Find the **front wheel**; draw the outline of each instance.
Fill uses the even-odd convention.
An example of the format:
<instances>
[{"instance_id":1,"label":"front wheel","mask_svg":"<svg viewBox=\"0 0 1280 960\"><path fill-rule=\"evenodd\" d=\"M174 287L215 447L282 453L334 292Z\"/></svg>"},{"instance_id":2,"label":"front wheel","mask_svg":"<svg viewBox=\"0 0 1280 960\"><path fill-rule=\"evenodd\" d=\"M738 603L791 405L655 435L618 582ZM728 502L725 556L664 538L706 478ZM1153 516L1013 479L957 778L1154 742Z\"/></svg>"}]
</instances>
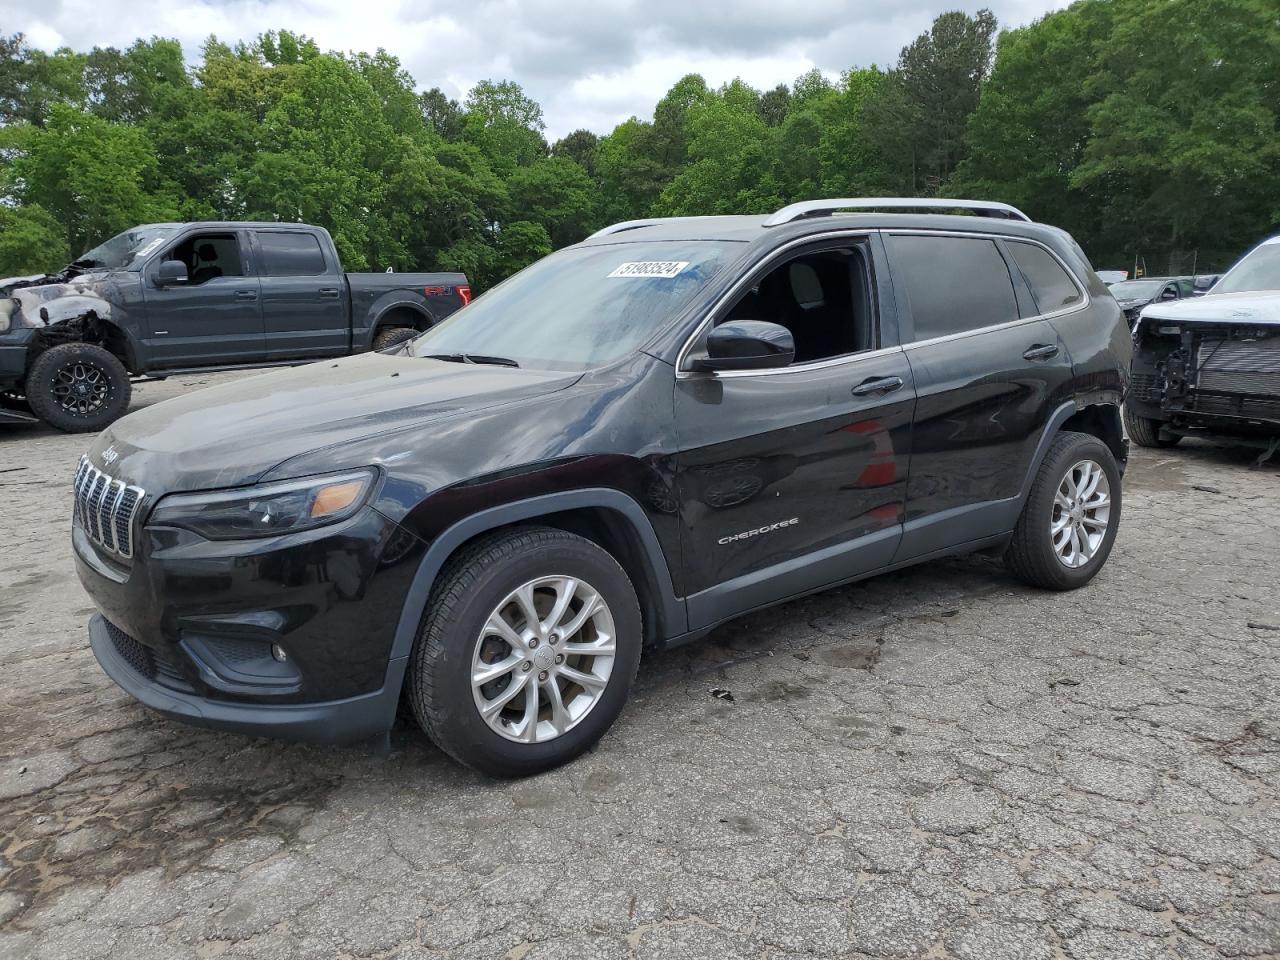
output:
<instances>
[{"instance_id":1,"label":"front wheel","mask_svg":"<svg viewBox=\"0 0 1280 960\"><path fill-rule=\"evenodd\" d=\"M24 388L26 399L35 415L58 430L75 433L100 431L125 413L131 398L131 383L127 372L120 360L102 347L84 343L67 343L49 348L39 355L28 372Z\"/></svg>"},{"instance_id":2,"label":"front wheel","mask_svg":"<svg viewBox=\"0 0 1280 960\"><path fill-rule=\"evenodd\" d=\"M1125 406L1122 411L1122 415L1126 433L1130 439L1140 446L1151 448L1166 448L1175 446L1181 438L1177 436L1162 437L1160 432L1163 421L1134 414Z\"/></svg>"},{"instance_id":3,"label":"front wheel","mask_svg":"<svg viewBox=\"0 0 1280 960\"><path fill-rule=\"evenodd\" d=\"M567 762L595 744L621 712L640 659L642 642L640 605L627 574L610 554L590 541L561 530L533 527L506 531L477 540L449 562L433 590L423 627L410 662L408 694L416 719L430 738L455 759L493 777L529 776Z\"/></svg>"},{"instance_id":4,"label":"front wheel","mask_svg":"<svg viewBox=\"0 0 1280 960\"><path fill-rule=\"evenodd\" d=\"M1119 527L1121 507L1121 477L1113 453L1105 443L1091 435L1064 431L1053 441L1037 473L1005 557L1006 564L1015 575L1027 583L1047 589L1068 590L1084 586L1100 571L1111 551Z\"/></svg>"},{"instance_id":5,"label":"front wheel","mask_svg":"<svg viewBox=\"0 0 1280 960\"><path fill-rule=\"evenodd\" d=\"M376 334L372 343L372 350L378 352L390 349L416 336L418 331L412 328L396 327L381 329Z\"/></svg>"}]
</instances>

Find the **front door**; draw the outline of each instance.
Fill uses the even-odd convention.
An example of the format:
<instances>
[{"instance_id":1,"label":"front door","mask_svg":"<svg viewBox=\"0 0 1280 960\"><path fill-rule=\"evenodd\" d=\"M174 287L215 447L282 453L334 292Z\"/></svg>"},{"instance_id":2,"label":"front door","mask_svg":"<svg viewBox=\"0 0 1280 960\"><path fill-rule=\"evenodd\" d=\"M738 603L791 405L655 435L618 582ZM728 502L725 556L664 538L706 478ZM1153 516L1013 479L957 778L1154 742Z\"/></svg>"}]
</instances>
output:
<instances>
[{"instance_id":1,"label":"front door","mask_svg":"<svg viewBox=\"0 0 1280 960\"><path fill-rule=\"evenodd\" d=\"M1013 530L1020 508L1020 496L1036 449L1055 410L1072 399L1073 379L1070 354L1049 317L1084 304L1083 294L1064 274L1055 287L1050 281L1049 268L1063 270L1046 249L1034 244L946 234L903 234L887 237L899 307L904 308L903 338L918 394L913 437L903 542L895 560L907 560ZM1046 305L1038 307L1030 292L1033 281ZM1020 269L1014 253L1027 265Z\"/></svg>"},{"instance_id":2,"label":"front door","mask_svg":"<svg viewBox=\"0 0 1280 960\"><path fill-rule=\"evenodd\" d=\"M864 573L888 563L900 540L914 396L911 369L900 347L881 344L870 247L861 237L804 251L764 266L717 314L713 322L752 318L780 323L792 330L798 354L787 369L704 374L681 370L675 385L675 419L679 440L677 480L685 538L685 577L691 630L741 612Z\"/></svg>"},{"instance_id":3,"label":"front door","mask_svg":"<svg viewBox=\"0 0 1280 960\"><path fill-rule=\"evenodd\" d=\"M153 369L254 362L263 358L264 336L258 281L248 268L247 246L241 230L188 233L149 263L143 278L148 330L147 346ZM180 260L187 266L188 283L161 287L155 282L159 266L164 260Z\"/></svg>"}]
</instances>

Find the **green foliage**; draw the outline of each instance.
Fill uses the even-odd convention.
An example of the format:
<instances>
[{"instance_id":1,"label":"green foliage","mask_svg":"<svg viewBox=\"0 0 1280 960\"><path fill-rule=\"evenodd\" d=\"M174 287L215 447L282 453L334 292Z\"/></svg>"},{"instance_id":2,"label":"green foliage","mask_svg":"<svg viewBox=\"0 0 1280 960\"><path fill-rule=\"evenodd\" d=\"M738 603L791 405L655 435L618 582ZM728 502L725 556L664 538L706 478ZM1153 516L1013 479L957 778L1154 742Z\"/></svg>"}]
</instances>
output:
<instances>
[{"instance_id":1,"label":"green foliage","mask_svg":"<svg viewBox=\"0 0 1280 960\"><path fill-rule=\"evenodd\" d=\"M541 107L512 80L482 81L459 103L437 87L423 91L389 52L328 53L304 35L281 30L232 46L209 37L196 64L187 64L176 41L153 37L120 49L38 51L17 34L0 40L0 274L42 271L129 225L164 219L255 218L313 222L329 228L349 269L463 269L479 291L553 248L575 242L607 222L653 216L765 212L792 201L823 196L968 194L1005 200L1072 231L1098 263L1124 264L1140 253L1152 262L1222 266L1280 221L1280 28L1274 0L1081 0L1000 38L993 61L994 19L989 11L945 13L901 52L891 69L852 68L835 81L816 69L762 93L737 79L714 90L697 73L684 76L656 103L651 117L631 117L604 136L579 129L548 147Z\"/></svg>"},{"instance_id":2,"label":"green foliage","mask_svg":"<svg viewBox=\"0 0 1280 960\"><path fill-rule=\"evenodd\" d=\"M0 277L53 272L68 262L70 258L67 243L61 225L55 217L39 205L32 204L21 207L0 206Z\"/></svg>"}]
</instances>

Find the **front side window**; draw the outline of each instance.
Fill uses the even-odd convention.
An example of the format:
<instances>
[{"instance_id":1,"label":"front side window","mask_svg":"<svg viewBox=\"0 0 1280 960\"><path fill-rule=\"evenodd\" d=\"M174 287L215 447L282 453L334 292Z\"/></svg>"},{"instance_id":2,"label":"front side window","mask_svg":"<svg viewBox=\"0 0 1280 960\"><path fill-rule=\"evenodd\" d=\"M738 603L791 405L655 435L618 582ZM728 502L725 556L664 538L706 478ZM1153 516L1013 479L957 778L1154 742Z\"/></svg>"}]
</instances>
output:
<instances>
[{"instance_id":1,"label":"front side window","mask_svg":"<svg viewBox=\"0 0 1280 960\"><path fill-rule=\"evenodd\" d=\"M516 361L520 366L556 370L584 370L610 362L641 346L675 317L742 246L731 241L648 241L569 248L544 258L480 296L414 340L410 349L414 356L494 356Z\"/></svg>"},{"instance_id":2,"label":"front side window","mask_svg":"<svg viewBox=\"0 0 1280 960\"><path fill-rule=\"evenodd\" d=\"M1266 242L1253 250L1231 269L1212 289L1213 294L1247 292L1269 290L1280 290L1280 237Z\"/></svg>"},{"instance_id":3,"label":"front side window","mask_svg":"<svg viewBox=\"0 0 1280 960\"><path fill-rule=\"evenodd\" d=\"M187 266L190 287L200 285L221 277L243 277L245 273L237 236L233 233L201 234L185 238L163 257L164 260L179 260Z\"/></svg>"},{"instance_id":4,"label":"front side window","mask_svg":"<svg viewBox=\"0 0 1280 960\"><path fill-rule=\"evenodd\" d=\"M792 334L796 349L794 364L802 364L844 356L875 348L875 327L870 295L870 279L866 261L860 249L850 247L810 252L793 258L773 268L748 289L717 322L721 323L738 320L761 320L785 326Z\"/></svg>"},{"instance_id":5,"label":"front side window","mask_svg":"<svg viewBox=\"0 0 1280 960\"><path fill-rule=\"evenodd\" d=\"M993 241L981 238L911 235L890 236L895 286L905 293L914 322L914 339L918 341L975 330L1020 319L1009 268Z\"/></svg>"},{"instance_id":6,"label":"front side window","mask_svg":"<svg viewBox=\"0 0 1280 960\"><path fill-rule=\"evenodd\" d=\"M262 263L261 276L308 276L324 274L326 270L323 253L317 238L311 233L275 231L262 231L257 234Z\"/></svg>"},{"instance_id":7,"label":"front side window","mask_svg":"<svg viewBox=\"0 0 1280 960\"><path fill-rule=\"evenodd\" d=\"M1055 313L1083 302L1083 295L1062 265L1045 249L1035 244L1009 240L1005 245L1020 270L1036 302L1039 313L1044 314Z\"/></svg>"}]
</instances>

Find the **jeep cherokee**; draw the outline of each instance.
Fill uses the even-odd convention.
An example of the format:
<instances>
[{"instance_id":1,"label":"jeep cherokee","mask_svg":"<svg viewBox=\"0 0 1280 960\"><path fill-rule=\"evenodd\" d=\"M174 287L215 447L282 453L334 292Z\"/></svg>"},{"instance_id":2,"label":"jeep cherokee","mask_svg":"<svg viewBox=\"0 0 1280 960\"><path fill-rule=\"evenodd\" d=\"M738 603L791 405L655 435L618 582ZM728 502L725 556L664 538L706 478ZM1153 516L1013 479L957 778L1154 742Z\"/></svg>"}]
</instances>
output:
<instances>
[{"instance_id":1,"label":"jeep cherokee","mask_svg":"<svg viewBox=\"0 0 1280 960\"><path fill-rule=\"evenodd\" d=\"M870 199L810 201L771 214L619 223L536 263L396 350L286 370L172 399L125 417L98 438L76 473L73 536L79 574L100 612L89 623L90 644L106 673L145 705L178 720L252 733L349 742L386 734L403 700L427 734L454 758L493 775L525 775L565 762L595 743L620 714L644 647L680 645L745 612L933 558L982 551L1002 553L1018 578L1058 591L1084 586L1105 563L1118 529L1126 448L1119 412L1133 345L1121 311L1070 236L999 203Z\"/></svg>"}]
</instances>

